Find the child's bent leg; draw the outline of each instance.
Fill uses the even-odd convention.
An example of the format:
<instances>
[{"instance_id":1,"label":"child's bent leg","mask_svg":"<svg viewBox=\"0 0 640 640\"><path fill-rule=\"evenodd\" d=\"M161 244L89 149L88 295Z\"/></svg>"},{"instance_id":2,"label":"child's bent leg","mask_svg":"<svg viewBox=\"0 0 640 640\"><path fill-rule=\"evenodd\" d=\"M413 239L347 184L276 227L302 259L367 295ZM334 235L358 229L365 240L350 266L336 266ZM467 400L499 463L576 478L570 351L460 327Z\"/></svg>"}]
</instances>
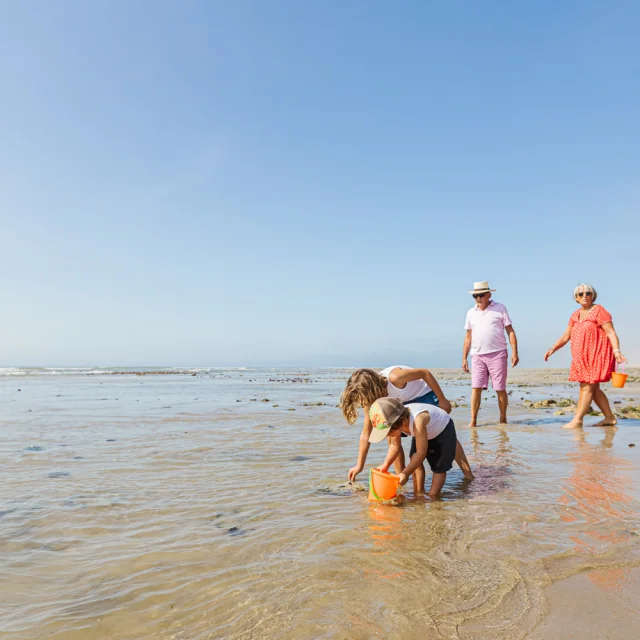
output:
<instances>
[{"instance_id":1,"label":"child's bent leg","mask_svg":"<svg viewBox=\"0 0 640 640\"><path fill-rule=\"evenodd\" d=\"M474 476L471 470L468 460L460 442L457 439L456 444L456 449L455 460L458 465L463 472L464 476L467 480L473 480Z\"/></svg>"},{"instance_id":2,"label":"child's bent leg","mask_svg":"<svg viewBox=\"0 0 640 640\"><path fill-rule=\"evenodd\" d=\"M414 471L413 476L414 495L420 495L424 494L425 490L425 468L423 463Z\"/></svg>"},{"instance_id":3,"label":"child's bent leg","mask_svg":"<svg viewBox=\"0 0 640 640\"><path fill-rule=\"evenodd\" d=\"M434 498L439 495L445 482L446 478L446 473L435 473L434 471L433 475L429 495L430 498Z\"/></svg>"},{"instance_id":4,"label":"child's bent leg","mask_svg":"<svg viewBox=\"0 0 640 640\"><path fill-rule=\"evenodd\" d=\"M406 465L405 462L405 457L404 450L401 445L400 450L398 455L394 461L394 469L396 474L400 474L404 469Z\"/></svg>"}]
</instances>

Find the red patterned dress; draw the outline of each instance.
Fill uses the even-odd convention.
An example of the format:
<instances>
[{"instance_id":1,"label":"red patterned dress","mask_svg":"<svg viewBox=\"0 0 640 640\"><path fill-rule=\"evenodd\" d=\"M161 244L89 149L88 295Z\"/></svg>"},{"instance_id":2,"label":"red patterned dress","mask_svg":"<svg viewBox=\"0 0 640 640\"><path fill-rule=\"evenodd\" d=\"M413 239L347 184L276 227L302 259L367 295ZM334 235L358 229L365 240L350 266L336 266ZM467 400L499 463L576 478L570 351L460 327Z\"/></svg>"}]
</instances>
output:
<instances>
[{"instance_id":1,"label":"red patterned dress","mask_svg":"<svg viewBox=\"0 0 640 640\"><path fill-rule=\"evenodd\" d=\"M580 319L580 308L570 317L571 333L571 344L572 360L570 371L569 380L582 382L591 384L609 381L615 365L615 361L611 344L601 325L612 321L611 314L599 305L594 305L583 320Z\"/></svg>"}]
</instances>

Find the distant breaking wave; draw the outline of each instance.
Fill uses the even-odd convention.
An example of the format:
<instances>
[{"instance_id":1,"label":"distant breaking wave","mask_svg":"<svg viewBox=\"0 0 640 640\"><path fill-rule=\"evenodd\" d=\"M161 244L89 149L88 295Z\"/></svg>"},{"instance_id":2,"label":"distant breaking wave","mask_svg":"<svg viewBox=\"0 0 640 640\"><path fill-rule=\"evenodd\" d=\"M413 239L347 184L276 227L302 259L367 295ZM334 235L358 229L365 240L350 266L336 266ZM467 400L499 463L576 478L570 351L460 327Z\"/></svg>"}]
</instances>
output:
<instances>
[{"instance_id":1,"label":"distant breaking wave","mask_svg":"<svg viewBox=\"0 0 640 640\"><path fill-rule=\"evenodd\" d=\"M253 371L254 369L247 367L0 367L0 377L5 376L68 376L91 375L121 375L160 374L169 375L204 374L209 372L236 371Z\"/></svg>"}]
</instances>

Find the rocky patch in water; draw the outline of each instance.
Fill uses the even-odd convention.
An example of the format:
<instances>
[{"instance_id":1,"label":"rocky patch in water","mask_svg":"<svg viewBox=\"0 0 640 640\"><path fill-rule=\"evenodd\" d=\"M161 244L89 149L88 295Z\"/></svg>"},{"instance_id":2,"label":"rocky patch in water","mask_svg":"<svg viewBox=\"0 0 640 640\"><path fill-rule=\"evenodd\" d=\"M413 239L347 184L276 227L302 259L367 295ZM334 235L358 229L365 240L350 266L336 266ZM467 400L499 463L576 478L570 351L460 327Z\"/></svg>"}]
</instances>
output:
<instances>
[{"instance_id":1,"label":"rocky patch in water","mask_svg":"<svg viewBox=\"0 0 640 640\"><path fill-rule=\"evenodd\" d=\"M538 401L523 400L523 406L529 408L558 408L575 407L575 401L571 399L567 398L561 398L555 399L551 398Z\"/></svg>"},{"instance_id":2,"label":"rocky patch in water","mask_svg":"<svg viewBox=\"0 0 640 640\"><path fill-rule=\"evenodd\" d=\"M355 493L367 491L367 488L363 485L357 482L343 482L345 483L323 485L317 488L320 493L327 493L333 495L346 496Z\"/></svg>"},{"instance_id":3,"label":"rocky patch in water","mask_svg":"<svg viewBox=\"0 0 640 640\"><path fill-rule=\"evenodd\" d=\"M627 419L629 418L634 419L640 419L640 405L634 406L629 404L628 406L618 409L618 414L620 418Z\"/></svg>"}]
</instances>

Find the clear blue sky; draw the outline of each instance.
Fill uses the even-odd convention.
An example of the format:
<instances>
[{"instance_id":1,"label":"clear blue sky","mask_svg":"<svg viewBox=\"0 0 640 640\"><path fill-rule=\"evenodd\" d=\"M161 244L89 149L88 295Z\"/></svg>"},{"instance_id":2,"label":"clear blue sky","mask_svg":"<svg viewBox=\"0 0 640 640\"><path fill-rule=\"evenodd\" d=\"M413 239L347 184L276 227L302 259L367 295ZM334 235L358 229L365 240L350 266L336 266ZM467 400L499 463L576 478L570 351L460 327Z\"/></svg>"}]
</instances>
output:
<instances>
[{"instance_id":1,"label":"clear blue sky","mask_svg":"<svg viewBox=\"0 0 640 640\"><path fill-rule=\"evenodd\" d=\"M640 3L633 1L502 2L342 0L199 1L0 0L0 266L2 270L1 364L346 365L405 363L458 367L472 282L488 279L511 313L520 341L523 366L541 366L543 352L560 336L574 307L571 290L581 280L593 283L614 318L626 356L640 365L638 255L640 188ZM567 365L567 349L551 363Z\"/></svg>"}]
</instances>

